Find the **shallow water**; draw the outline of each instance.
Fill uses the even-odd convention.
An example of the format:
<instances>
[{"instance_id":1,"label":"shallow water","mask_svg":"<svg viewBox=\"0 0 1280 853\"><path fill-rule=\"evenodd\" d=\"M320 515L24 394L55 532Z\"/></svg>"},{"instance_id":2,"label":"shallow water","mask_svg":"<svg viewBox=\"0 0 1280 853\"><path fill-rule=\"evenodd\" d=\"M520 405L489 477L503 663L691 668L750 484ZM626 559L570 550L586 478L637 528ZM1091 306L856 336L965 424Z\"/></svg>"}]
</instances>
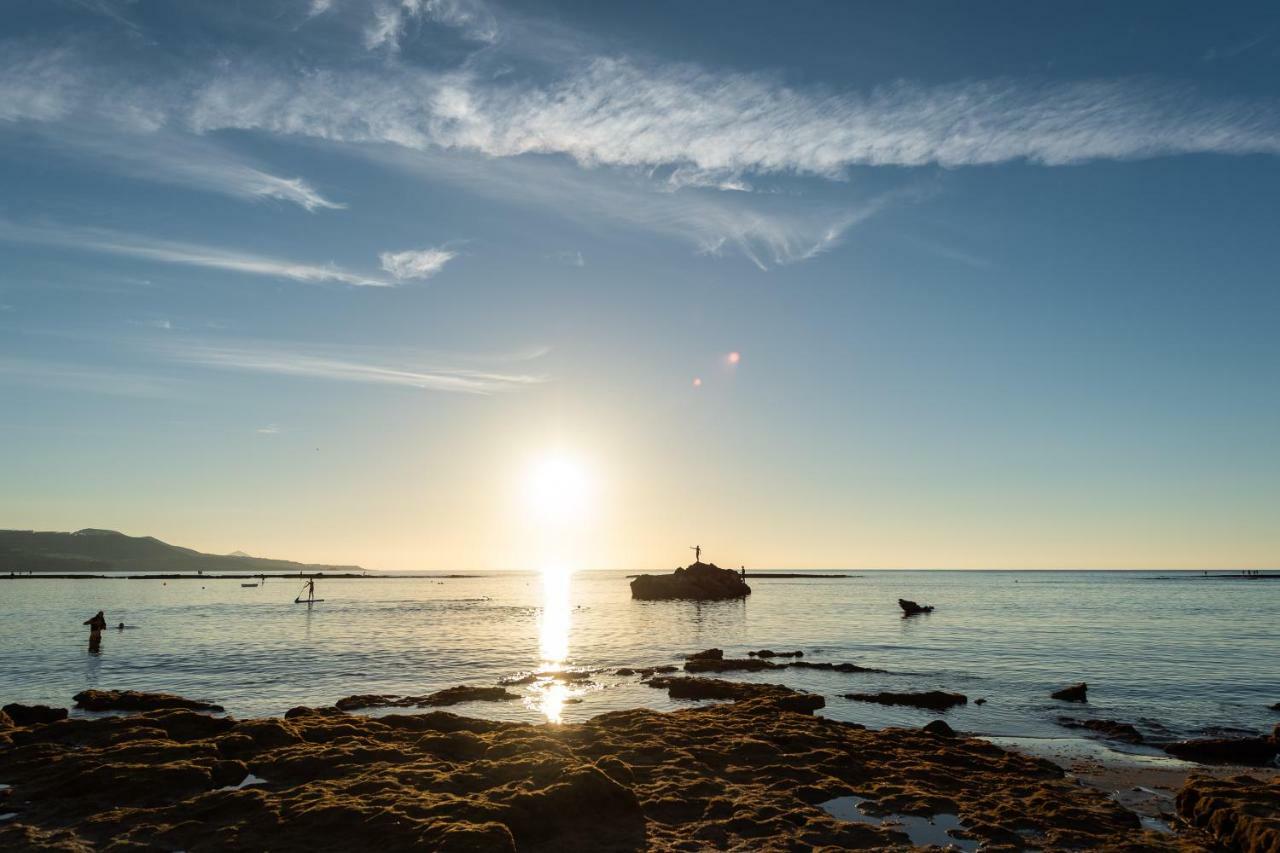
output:
<instances>
[{"instance_id":1,"label":"shallow water","mask_svg":"<svg viewBox=\"0 0 1280 853\"><path fill-rule=\"evenodd\" d=\"M472 578L320 580L314 608L293 604L299 581L271 578L258 588L242 588L239 580L204 578L172 580L0 580L0 700L69 705L72 694L88 687L171 691L222 703L237 716L277 714L300 704L327 704L352 693L422 694L457 684L493 684L500 678L542 669L615 667L676 663L682 654L716 645L735 657L750 649L805 650L807 661L846 661L891 670L891 675L787 670L725 677L782 682L827 696L826 716L872 725L921 725L938 715L841 699L844 692L942 689L967 694L972 702L944 716L958 730L998 736L1079 737L1054 722L1063 713L1132 721L1149 734L1159 724L1175 737L1226 727L1266 731L1280 719L1268 706L1280 700L1280 583L1163 573L868 571L852 578L756 579L747 601L714 603L632 601L623 574L586 572L566 577L514 573ZM688 706L631 678L601 674L584 684L538 683L520 687L522 702L456 705L459 713L507 719L572 721L639 704L662 709ZM85 620L99 609L136 629L105 632L101 655L88 655ZM1082 707L1048 699L1051 689L1087 680L1090 702ZM903 620L895 605L900 596L938 605L935 613Z\"/></svg>"}]
</instances>

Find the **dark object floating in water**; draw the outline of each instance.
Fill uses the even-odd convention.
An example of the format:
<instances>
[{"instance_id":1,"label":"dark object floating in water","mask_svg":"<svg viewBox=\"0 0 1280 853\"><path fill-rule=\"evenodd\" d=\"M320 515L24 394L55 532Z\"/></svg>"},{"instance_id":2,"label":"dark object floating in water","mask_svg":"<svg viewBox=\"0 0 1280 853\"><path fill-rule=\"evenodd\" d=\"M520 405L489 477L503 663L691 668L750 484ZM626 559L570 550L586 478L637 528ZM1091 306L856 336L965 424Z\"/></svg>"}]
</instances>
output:
<instances>
[{"instance_id":1,"label":"dark object floating in water","mask_svg":"<svg viewBox=\"0 0 1280 853\"><path fill-rule=\"evenodd\" d=\"M898 603L904 614L904 618L917 615L931 613L935 608L931 605L921 605L914 601L899 598Z\"/></svg>"},{"instance_id":2,"label":"dark object floating in water","mask_svg":"<svg viewBox=\"0 0 1280 853\"><path fill-rule=\"evenodd\" d=\"M1083 720L1067 717L1060 717L1058 721L1060 725L1069 728L1081 728L1090 730L1112 739L1134 744L1141 744L1146 743L1144 737L1133 725L1113 720L1097 719L1087 719Z\"/></svg>"},{"instance_id":3,"label":"dark object floating in water","mask_svg":"<svg viewBox=\"0 0 1280 853\"><path fill-rule=\"evenodd\" d=\"M1280 712L1280 701L1270 706L1270 710Z\"/></svg>"},{"instance_id":4,"label":"dark object floating in water","mask_svg":"<svg viewBox=\"0 0 1280 853\"><path fill-rule=\"evenodd\" d=\"M892 692L843 694L844 698L859 701L876 703L886 705L904 705L939 711L944 711L955 706L967 704L968 700L966 695L939 691L893 693Z\"/></svg>"},{"instance_id":5,"label":"dark object floating in water","mask_svg":"<svg viewBox=\"0 0 1280 853\"><path fill-rule=\"evenodd\" d=\"M1082 682L1078 684L1060 689L1051 693L1051 698L1063 701L1078 702L1087 702L1087 683Z\"/></svg>"},{"instance_id":6,"label":"dark object floating in water","mask_svg":"<svg viewBox=\"0 0 1280 853\"><path fill-rule=\"evenodd\" d=\"M163 709L180 709L200 711L223 712L224 708L219 705L165 693L152 693L128 690L122 691L89 689L76 694L73 698L78 708L91 711L147 711Z\"/></svg>"},{"instance_id":7,"label":"dark object floating in water","mask_svg":"<svg viewBox=\"0 0 1280 853\"><path fill-rule=\"evenodd\" d=\"M255 588L260 585L257 583L242 583L239 585L243 588Z\"/></svg>"},{"instance_id":8,"label":"dark object floating in water","mask_svg":"<svg viewBox=\"0 0 1280 853\"><path fill-rule=\"evenodd\" d=\"M472 701L503 701L520 698L518 694L512 693L500 687L471 686L462 685L452 687L424 696L401 697L376 694L364 694L346 697L337 701L334 707L344 711L362 708L391 707L434 707L447 706Z\"/></svg>"},{"instance_id":9,"label":"dark object floating in water","mask_svg":"<svg viewBox=\"0 0 1280 853\"><path fill-rule=\"evenodd\" d=\"M43 705L25 705L18 703L11 703L0 708L12 721L16 726L27 726L55 722L67 718L69 711L65 708L55 708Z\"/></svg>"},{"instance_id":10,"label":"dark object floating in water","mask_svg":"<svg viewBox=\"0 0 1280 853\"><path fill-rule=\"evenodd\" d=\"M751 657L767 658L782 657L791 657L796 658L804 656L804 652L799 650L788 652L777 652L767 649L756 651L749 651L748 654Z\"/></svg>"},{"instance_id":11,"label":"dark object floating in water","mask_svg":"<svg viewBox=\"0 0 1280 853\"><path fill-rule=\"evenodd\" d=\"M1277 725L1272 735L1241 738L1219 738L1184 740L1169 744L1164 747L1165 752L1178 758L1208 764L1234 764L1260 767L1273 765L1280 756L1280 725Z\"/></svg>"},{"instance_id":12,"label":"dark object floating in water","mask_svg":"<svg viewBox=\"0 0 1280 853\"><path fill-rule=\"evenodd\" d=\"M736 571L721 568L713 564L696 562L686 567L677 568L673 573L665 575L638 575L630 584L632 597L641 600L723 600L743 598L751 593L751 588Z\"/></svg>"}]
</instances>

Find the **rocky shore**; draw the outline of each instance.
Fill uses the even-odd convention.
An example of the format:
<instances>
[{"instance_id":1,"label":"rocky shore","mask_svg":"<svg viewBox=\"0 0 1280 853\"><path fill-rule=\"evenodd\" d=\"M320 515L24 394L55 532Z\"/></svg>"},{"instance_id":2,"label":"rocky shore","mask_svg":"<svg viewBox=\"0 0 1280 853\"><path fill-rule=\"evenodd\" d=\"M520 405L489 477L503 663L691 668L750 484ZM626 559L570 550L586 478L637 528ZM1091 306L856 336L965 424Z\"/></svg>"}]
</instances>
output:
<instances>
[{"instance_id":1,"label":"rocky shore","mask_svg":"<svg viewBox=\"0 0 1280 853\"><path fill-rule=\"evenodd\" d=\"M838 819L822 805L838 798L856 798L873 816L957 816L956 838L982 842L984 850L1057 849L1163 850L1198 849L1211 841L1198 827L1241 850L1274 850L1274 823L1249 815L1275 790L1244 781L1189 783L1178 802L1191 826L1177 838L1142 829L1137 817L1102 792L1073 782L1057 765L949 732L949 728L872 730L812 715L824 699L783 687L679 675L653 680L674 695L723 697L731 703L665 713L643 709L608 713L576 725L502 723L435 711L368 718L332 708L295 708L280 718L240 720L191 710L197 703L177 697L124 692L90 697L92 703L150 707L129 716L80 716L24 722L0 714L0 850L180 850L269 849L274 851L407 850L874 849L901 849L912 845L899 823Z\"/></svg>"}]
</instances>

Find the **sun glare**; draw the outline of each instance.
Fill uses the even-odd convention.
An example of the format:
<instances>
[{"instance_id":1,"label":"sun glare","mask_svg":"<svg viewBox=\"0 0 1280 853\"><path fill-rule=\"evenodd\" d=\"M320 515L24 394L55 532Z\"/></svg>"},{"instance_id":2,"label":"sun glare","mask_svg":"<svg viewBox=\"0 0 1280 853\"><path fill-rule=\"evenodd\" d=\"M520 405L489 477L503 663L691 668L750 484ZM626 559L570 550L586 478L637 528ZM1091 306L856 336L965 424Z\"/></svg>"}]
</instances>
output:
<instances>
[{"instance_id":1,"label":"sun glare","mask_svg":"<svg viewBox=\"0 0 1280 853\"><path fill-rule=\"evenodd\" d=\"M580 460L566 453L556 452L543 457L530 466L525 483L525 494L530 512L538 522L553 524L569 524L583 520L590 507L593 483L587 469Z\"/></svg>"}]
</instances>

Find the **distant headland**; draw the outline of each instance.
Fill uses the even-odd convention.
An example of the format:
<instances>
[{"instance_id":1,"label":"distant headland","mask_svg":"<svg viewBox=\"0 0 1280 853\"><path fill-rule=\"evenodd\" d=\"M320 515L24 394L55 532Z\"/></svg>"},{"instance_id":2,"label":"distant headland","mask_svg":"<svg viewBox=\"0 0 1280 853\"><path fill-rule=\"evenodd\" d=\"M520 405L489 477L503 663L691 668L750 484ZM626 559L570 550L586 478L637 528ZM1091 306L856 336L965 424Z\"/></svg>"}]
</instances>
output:
<instances>
[{"instance_id":1,"label":"distant headland","mask_svg":"<svg viewBox=\"0 0 1280 853\"><path fill-rule=\"evenodd\" d=\"M111 530L87 528L73 532L49 532L25 530L0 530L0 574L19 573L58 574L62 575L110 572L156 572L175 573L210 572L252 575L266 573L359 575L367 571L359 565L309 564L286 560L252 557L238 551L228 555L210 554L166 543L153 537L135 537Z\"/></svg>"}]
</instances>

